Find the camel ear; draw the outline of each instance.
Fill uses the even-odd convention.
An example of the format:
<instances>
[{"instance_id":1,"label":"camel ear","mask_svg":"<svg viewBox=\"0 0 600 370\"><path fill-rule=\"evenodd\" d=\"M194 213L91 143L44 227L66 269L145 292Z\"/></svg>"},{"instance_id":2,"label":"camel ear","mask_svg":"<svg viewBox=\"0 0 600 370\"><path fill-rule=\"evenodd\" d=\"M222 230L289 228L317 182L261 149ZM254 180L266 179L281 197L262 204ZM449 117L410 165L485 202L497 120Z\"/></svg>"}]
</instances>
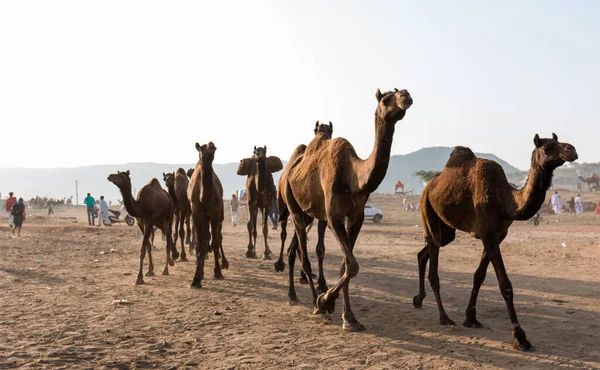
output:
<instances>
[{"instance_id":1,"label":"camel ear","mask_svg":"<svg viewBox=\"0 0 600 370\"><path fill-rule=\"evenodd\" d=\"M533 141L534 141L534 143L537 149L538 148L541 146L541 142L540 138L538 134L536 134Z\"/></svg>"},{"instance_id":2,"label":"camel ear","mask_svg":"<svg viewBox=\"0 0 600 370\"><path fill-rule=\"evenodd\" d=\"M200 145L197 141L195 145L195 146L198 152L199 151L200 151L201 146Z\"/></svg>"},{"instance_id":3,"label":"camel ear","mask_svg":"<svg viewBox=\"0 0 600 370\"><path fill-rule=\"evenodd\" d=\"M394 88L394 92L398 92L399 90L396 88Z\"/></svg>"},{"instance_id":4,"label":"camel ear","mask_svg":"<svg viewBox=\"0 0 600 370\"><path fill-rule=\"evenodd\" d=\"M378 88L376 92L376 98L379 102L380 101L383 95L382 94L379 88Z\"/></svg>"},{"instance_id":5,"label":"camel ear","mask_svg":"<svg viewBox=\"0 0 600 370\"><path fill-rule=\"evenodd\" d=\"M276 156L269 156L267 159L267 167L271 173L277 172L283 169L283 165L281 160Z\"/></svg>"},{"instance_id":6,"label":"camel ear","mask_svg":"<svg viewBox=\"0 0 600 370\"><path fill-rule=\"evenodd\" d=\"M554 133L553 132L552 137L553 139L557 141L558 141L558 138L556 134Z\"/></svg>"},{"instance_id":7,"label":"camel ear","mask_svg":"<svg viewBox=\"0 0 600 370\"><path fill-rule=\"evenodd\" d=\"M237 171L237 175L244 176L245 176L249 175L252 167L252 163L255 162L250 158L246 158L241 160L238 166Z\"/></svg>"},{"instance_id":8,"label":"camel ear","mask_svg":"<svg viewBox=\"0 0 600 370\"><path fill-rule=\"evenodd\" d=\"M266 153L267 149L267 147L265 144L264 146L264 150Z\"/></svg>"},{"instance_id":9,"label":"camel ear","mask_svg":"<svg viewBox=\"0 0 600 370\"><path fill-rule=\"evenodd\" d=\"M126 173L128 175L130 175L130 170L127 170Z\"/></svg>"},{"instance_id":10,"label":"camel ear","mask_svg":"<svg viewBox=\"0 0 600 370\"><path fill-rule=\"evenodd\" d=\"M332 130L333 128L333 126L331 121L329 121L329 126Z\"/></svg>"}]
</instances>

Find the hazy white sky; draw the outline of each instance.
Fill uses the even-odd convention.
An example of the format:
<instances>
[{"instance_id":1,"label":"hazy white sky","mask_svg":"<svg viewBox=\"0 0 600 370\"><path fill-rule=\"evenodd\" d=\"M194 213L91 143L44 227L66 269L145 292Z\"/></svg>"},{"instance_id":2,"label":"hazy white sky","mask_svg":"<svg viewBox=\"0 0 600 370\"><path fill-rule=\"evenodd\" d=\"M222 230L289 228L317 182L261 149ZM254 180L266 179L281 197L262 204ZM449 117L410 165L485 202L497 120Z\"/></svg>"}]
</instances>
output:
<instances>
[{"instance_id":1,"label":"hazy white sky","mask_svg":"<svg viewBox=\"0 0 600 370\"><path fill-rule=\"evenodd\" d=\"M352 142L361 156L368 156L374 141L373 115L376 105L375 90L408 89L416 102L396 128L392 154L403 154L428 146L467 145L476 151L491 152L522 169L528 168L534 133L547 137L556 132L561 140L575 144L582 162L600 161L597 105L600 98L600 2L596 1L324 1L141 1L6 1L0 3L0 120L1 124L0 167L61 167L132 162L196 162L195 142L213 141L217 147L215 163L233 162L250 155L254 145L268 145L268 153L287 159L296 145L310 142L315 120L334 121L334 136L343 136Z\"/></svg>"}]
</instances>

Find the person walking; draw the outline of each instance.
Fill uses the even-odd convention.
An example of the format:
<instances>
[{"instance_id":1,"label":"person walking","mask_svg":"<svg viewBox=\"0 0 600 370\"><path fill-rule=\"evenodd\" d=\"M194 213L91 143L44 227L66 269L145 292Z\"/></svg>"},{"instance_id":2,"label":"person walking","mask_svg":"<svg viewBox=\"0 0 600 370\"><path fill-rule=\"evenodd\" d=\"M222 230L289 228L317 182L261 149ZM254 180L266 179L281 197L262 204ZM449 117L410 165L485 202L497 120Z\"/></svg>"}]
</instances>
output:
<instances>
[{"instance_id":1,"label":"person walking","mask_svg":"<svg viewBox=\"0 0 600 370\"><path fill-rule=\"evenodd\" d=\"M232 222L234 227L236 226L238 214L238 200L235 194L232 194L232 198L229 203L230 210L231 212Z\"/></svg>"},{"instance_id":2,"label":"person walking","mask_svg":"<svg viewBox=\"0 0 600 370\"><path fill-rule=\"evenodd\" d=\"M575 207L577 215L578 214L583 214L584 210L584 206L580 194L578 194L574 201L575 203Z\"/></svg>"},{"instance_id":3,"label":"person walking","mask_svg":"<svg viewBox=\"0 0 600 370\"><path fill-rule=\"evenodd\" d=\"M13 217L13 221L12 234L13 238L15 235L15 231L17 231L17 237L19 237L21 232L22 225L26 215L25 204L24 206L23 198L19 198L17 202L11 208L11 213Z\"/></svg>"},{"instance_id":4,"label":"person walking","mask_svg":"<svg viewBox=\"0 0 600 370\"><path fill-rule=\"evenodd\" d=\"M557 191L556 190L554 195L552 195L551 202L552 205L555 213L557 215L561 213L562 207L562 201L559 196Z\"/></svg>"},{"instance_id":5,"label":"person walking","mask_svg":"<svg viewBox=\"0 0 600 370\"><path fill-rule=\"evenodd\" d=\"M87 193L87 197L84 200L84 204L86 205L87 211L88 222L89 226L93 226L94 224L94 207L95 201L93 197L91 197L90 193Z\"/></svg>"},{"instance_id":6,"label":"person walking","mask_svg":"<svg viewBox=\"0 0 600 370\"><path fill-rule=\"evenodd\" d=\"M108 205L106 201L104 200L104 196L100 196L100 212L106 226L111 226L111 222L109 217L108 216ZM98 227L100 227L102 223L102 219L98 219Z\"/></svg>"},{"instance_id":7,"label":"person walking","mask_svg":"<svg viewBox=\"0 0 600 370\"><path fill-rule=\"evenodd\" d=\"M14 225L12 213L12 209L13 205L17 203L17 198L15 197L13 192L9 192L9 197L6 201L5 209L8 214L9 218L9 226L12 228Z\"/></svg>"},{"instance_id":8,"label":"person walking","mask_svg":"<svg viewBox=\"0 0 600 370\"><path fill-rule=\"evenodd\" d=\"M273 226L272 230L277 230L278 221L279 213L278 215L278 210L277 197L272 197L269 213L268 215L270 219L274 226Z\"/></svg>"},{"instance_id":9,"label":"person walking","mask_svg":"<svg viewBox=\"0 0 600 370\"><path fill-rule=\"evenodd\" d=\"M569 206L570 215L575 215L575 201L573 197L572 196L568 202L567 200L568 208Z\"/></svg>"}]
</instances>

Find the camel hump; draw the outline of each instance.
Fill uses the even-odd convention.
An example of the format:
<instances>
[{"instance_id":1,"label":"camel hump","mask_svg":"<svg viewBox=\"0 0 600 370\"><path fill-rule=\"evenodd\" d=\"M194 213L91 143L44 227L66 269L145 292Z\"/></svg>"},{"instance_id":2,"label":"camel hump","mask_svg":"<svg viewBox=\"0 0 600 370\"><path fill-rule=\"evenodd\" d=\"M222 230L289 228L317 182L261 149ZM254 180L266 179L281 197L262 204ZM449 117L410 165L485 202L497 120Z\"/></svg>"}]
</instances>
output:
<instances>
[{"instance_id":1,"label":"camel hump","mask_svg":"<svg viewBox=\"0 0 600 370\"><path fill-rule=\"evenodd\" d=\"M467 147L456 146L451 153L448 161L445 167L459 167L463 165L468 162L474 161L477 158L471 149Z\"/></svg>"},{"instance_id":2,"label":"camel hump","mask_svg":"<svg viewBox=\"0 0 600 370\"><path fill-rule=\"evenodd\" d=\"M152 178L154 179L150 180L149 185L156 186L162 187L160 185L160 183L156 178Z\"/></svg>"}]
</instances>

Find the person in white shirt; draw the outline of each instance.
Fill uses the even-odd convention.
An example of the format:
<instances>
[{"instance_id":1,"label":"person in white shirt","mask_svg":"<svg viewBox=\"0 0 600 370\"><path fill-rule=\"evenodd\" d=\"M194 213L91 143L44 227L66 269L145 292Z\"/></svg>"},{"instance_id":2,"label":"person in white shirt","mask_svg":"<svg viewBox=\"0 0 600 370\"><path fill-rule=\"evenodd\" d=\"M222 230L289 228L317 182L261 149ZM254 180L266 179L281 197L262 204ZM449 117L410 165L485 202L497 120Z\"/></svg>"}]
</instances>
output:
<instances>
[{"instance_id":1,"label":"person in white shirt","mask_svg":"<svg viewBox=\"0 0 600 370\"><path fill-rule=\"evenodd\" d=\"M551 203L553 207L555 214L560 214L562 209L562 201L559 196L557 191L554 192L556 193L552 196L551 201Z\"/></svg>"},{"instance_id":2,"label":"person in white shirt","mask_svg":"<svg viewBox=\"0 0 600 370\"><path fill-rule=\"evenodd\" d=\"M579 193L575 199L575 205L576 213L579 214L583 214L584 210L584 206L582 200L580 196L580 194Z\"/></svg>"},{"instance_id":3,"label":"person in white shirt","mask_svg":"<svg viewBox=\"0 0 600 370\"><path fill-rule=\"evenodd\" d=\"M107 226L110 226L111 224L110 218L108 216L108 205L104 198L104 196L100 196L100 212L104 221ZM99 217L99 222L98 226L101 226L102 223Z\"/></svg>"}]
</instances>

